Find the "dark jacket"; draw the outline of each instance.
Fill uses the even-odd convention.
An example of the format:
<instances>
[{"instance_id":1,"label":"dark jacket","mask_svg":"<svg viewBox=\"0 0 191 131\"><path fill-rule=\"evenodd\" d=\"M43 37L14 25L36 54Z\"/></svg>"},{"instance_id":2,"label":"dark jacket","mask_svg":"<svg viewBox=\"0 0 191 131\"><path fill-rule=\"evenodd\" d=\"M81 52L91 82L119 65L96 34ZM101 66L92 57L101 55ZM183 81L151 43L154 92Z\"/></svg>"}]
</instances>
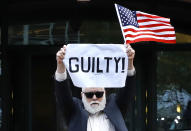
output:
<instances>
[{"instance_id":1,"label":"dark jacket","mask_svg":"<svg viewBox=\"0 0 191 131\"><path fill-rule=\"evenodd\" d=\"M81 100L75 97L72 97L70 88L68 80L62 81L64 82L59 82L55 80L55 88L56 100L59 107L64 114L65 119L68 125L68 131L87 131L87 122L89 113L85 110L83 104ZM111 94L107 99L106 106L104 110L104 112L107 116L110 121L114 126L116 131L128 131L125 124L122 114L126 112L127 108L130 104L130 102L134 101L135 87L135 76L131 76L133 77L127 77L126 84L127 85L123 88L119 89L119 92L116 94Z\"/></svg>"}]
</instances>

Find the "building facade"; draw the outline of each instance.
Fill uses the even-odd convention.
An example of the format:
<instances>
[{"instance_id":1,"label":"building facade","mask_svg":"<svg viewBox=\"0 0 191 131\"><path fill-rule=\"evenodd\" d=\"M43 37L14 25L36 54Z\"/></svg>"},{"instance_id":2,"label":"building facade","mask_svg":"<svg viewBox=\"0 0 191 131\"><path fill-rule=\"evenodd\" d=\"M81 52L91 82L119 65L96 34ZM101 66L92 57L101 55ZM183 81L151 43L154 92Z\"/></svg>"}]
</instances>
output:
<instances>
[{"instance_id":1,"label":"building facade","mask_svg":"<svg viewBox=\"0 0 191 131\"><path fill-rule=\"evenodd\" d=\"M149 0L139 1L141 0L129 1L121 0L117 1L113 0L69 0L61 1L57 0L53 1L33 0L27 1L17 0L12 0L7 3L2 4L1 13L0 74L0 129L3 131L40 131L53 130L60 131L67 130L64 120L56 106L54 92L54 84L53 77L56 67L56 62L55 57L56 53L63 44L73 43L110 44L123 44L123 39L120 27L114 7L114 3L118 3L132 10L137 10L162 16L171 18L171 23L175 28L177 40L177 44L166 44L154 42L142 42L130 44L136 51L135 65L137 74L136 79L137 83L135 100L132 104L125 119L129 131L145 131L168 130L178 130L189 129L185 121L184 116L188 101L191 100L191 83L190 79L191 71L191 63L190 59L191 53L191 18L187 17L191 14L191 1L175 0L163 0L159 1ZM72 92L76 97L80 97L80 90L72 87ZM3 15L6 11L7 15Z\"/></svg>"}]
</instances>

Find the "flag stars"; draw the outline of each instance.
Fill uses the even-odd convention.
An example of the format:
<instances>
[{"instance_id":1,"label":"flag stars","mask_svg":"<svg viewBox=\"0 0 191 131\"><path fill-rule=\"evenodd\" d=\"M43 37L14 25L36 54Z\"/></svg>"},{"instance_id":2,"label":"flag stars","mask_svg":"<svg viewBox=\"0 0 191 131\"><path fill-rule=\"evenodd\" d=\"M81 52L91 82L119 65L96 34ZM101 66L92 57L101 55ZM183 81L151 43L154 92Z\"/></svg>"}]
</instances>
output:
<instances>
[{"instance_id":1,"label":"flag stars","mask_svg":"<svg viewBox=\"0 0 191 131\"><path fill-rule=\"evenodd\" d=\"M137 23L135 11L132 11L121 6L118 6L119 14L120 14L121 22L123 26L132 25L138 27L138 23Z\"/></svg>"}]
</instances>

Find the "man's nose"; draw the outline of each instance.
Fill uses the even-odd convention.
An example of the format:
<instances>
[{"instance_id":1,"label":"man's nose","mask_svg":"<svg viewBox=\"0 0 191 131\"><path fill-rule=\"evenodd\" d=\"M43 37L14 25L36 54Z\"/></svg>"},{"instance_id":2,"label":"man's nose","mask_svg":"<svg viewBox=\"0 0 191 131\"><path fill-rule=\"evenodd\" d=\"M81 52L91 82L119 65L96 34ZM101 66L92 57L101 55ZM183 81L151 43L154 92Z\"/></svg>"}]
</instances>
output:
<instances>
[{"instance_id":1,"label":"man's nose","mask_svg":"<svg viewBox=\"0 0 191 131\"><path fill-rule=\"evenodd\" d=\"M97 99L96 95L94 94L92 99Z\"/></svg>"}]
</instances>

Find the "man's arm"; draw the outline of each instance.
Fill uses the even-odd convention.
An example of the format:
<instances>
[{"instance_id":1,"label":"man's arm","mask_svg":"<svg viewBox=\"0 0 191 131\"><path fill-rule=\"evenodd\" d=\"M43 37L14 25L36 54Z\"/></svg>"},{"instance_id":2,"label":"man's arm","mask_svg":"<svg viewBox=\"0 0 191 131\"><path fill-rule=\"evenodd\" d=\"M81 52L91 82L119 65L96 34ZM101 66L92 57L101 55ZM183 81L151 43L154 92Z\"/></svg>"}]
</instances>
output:
<instances>
[{"instance_id":1,"label":"man's arm","mask_svg":"<svg viewBox=\"0 0 191 131\"><path fill-rule=\"evenodd\" d=\"M74 105L72 98L72 96L70 88L69 81L65 79L67 78L66 70L65 66L63 62L64 56L65 56L66 46L62 46L64 47L62 48L57 52L56 56L57 64L57 68L55 74L55 91L56 101L59 108L64 114L66 120L67 120L68 123L69 121L74 108L73 109Z\"/></svg>"},{"instance_id":2,"label":"man's arm","mask_svg":"<svg viewBox=\"0 0 191 131\"><path fill-rule=\"evenodd\" d=\"M134 102L135 91L136 87L135 82L135 75L136 73L133 62L134 61L135 53L134 49L129 45L127 47L128 63L128 72L126 82L126 86L123 88L119 89L119 93L118 91L116 98L116 102L120 109L122 113L125 113L126 112L128 107L133 100Z\"/></svg>"}]
</instances>

